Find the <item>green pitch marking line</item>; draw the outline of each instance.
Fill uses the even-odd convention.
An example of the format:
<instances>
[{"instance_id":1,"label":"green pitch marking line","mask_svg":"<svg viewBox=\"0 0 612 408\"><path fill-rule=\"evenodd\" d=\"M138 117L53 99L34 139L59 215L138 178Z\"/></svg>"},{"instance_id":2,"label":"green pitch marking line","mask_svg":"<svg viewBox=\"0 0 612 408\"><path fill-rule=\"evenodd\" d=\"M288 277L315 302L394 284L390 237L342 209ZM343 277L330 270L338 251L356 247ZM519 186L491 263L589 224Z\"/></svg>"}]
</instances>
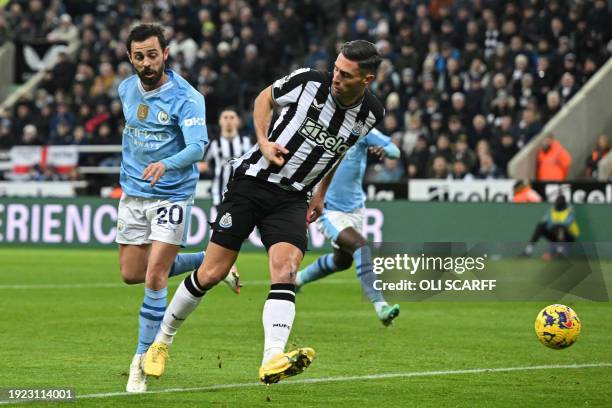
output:
<instances>
[{"instance_id":1,"label":"green pitch marking line","mask_svg":"<svg viewBox=\"0 0 612 408\"><path fill-rule=\"evenodd\" d=\"M612 362L604 362L602 363L593 363L562 365L546 365L488 368L483 368L456 370L424 371L376 374L357 376L342 376L304 379L298 380L290 380L278 383L272 386L288 386L299 384L325 383L363 381L396 378L403 378L437 376L496 373L520 371L551 370L558 369L578 369L593 368L612 367ZM122 396L188 392L211 391L230 389L262 387L264 385L259 382L253 382L249 383L220 384L203 387L179 388L172 388L149 391L145 393L137 394L122 392L98 393L94 394L76 395L76 399L84 399L118 397ZM6 404L6 402L0 402L0 404Z\"/></svg>"}]
</instances>

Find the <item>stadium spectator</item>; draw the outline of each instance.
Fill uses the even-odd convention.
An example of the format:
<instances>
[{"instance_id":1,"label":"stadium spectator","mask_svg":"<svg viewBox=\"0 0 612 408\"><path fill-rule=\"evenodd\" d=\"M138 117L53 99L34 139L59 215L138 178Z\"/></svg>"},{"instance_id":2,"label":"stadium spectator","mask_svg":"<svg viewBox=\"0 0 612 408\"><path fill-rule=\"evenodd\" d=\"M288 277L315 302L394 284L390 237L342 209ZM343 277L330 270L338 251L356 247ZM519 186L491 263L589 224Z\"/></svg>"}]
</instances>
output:
<instances>
[{"instance_id":1,"label":"stadium spectator","mask_svg":"<svg viewBox=\"0 0 612 408\"><path fill-rule=\"evenodd\" d=\"M459 117L462 129L460 133L449 132L452 142L461 133L467 132L472 150L481 138L493 141L487 134L494 133L496 138L509 131L521 149L525 141L518 131L526 110L533 111L543 127L610 56L606 48L612 34L606 1L568 2L529 2L520 8L512 2L502 5L492 2L457 2L451 7L421 3L409 6L401 2L348 3L344 11L337 1L322 6L317 2L249 2L249 6L237 7L238 2L190 2L182 0L171 7L160 2L149 3L106 1L95 7L73 8L66 1L34 1L28 2L11 2L0 19L0 41L7 36L20 42L69 41L76 33L82 45L75 55L60 56L61 62L47 72L41 87L48 91L52 108L66 102L75 116L85 104L94 112L99 102L109 105L117 99L116 84L132 73L125 60L125 41L130 26L137 21L162 20L172 36L172 60L169 65L178 69L207 99L207 120L215 123L220 109L228 103L248 112L256 94L266 82L283 75L309 58L308 64L319 67L324 55L334 55L345 41L364 37L376 42L385 59L373 88L382 101L392 94L399 95L400 103L394 131L402 134L409 130L412 116L418 113L432 145L436 144L439 135L448 131L450 117ZM11 116L16 137L20 137L23 127L42 111L43 105L30 108L31 117L24 124L15 111ZM110 63L115 77L114 84L102 86L101 71ZM39 137L45 142L50 132L36 124ZM245 128L252 127L248 113L245 117ZM112 124L112 133L120 132L122 127ZM318 50L314 53L304 47L311 44ZM508 121L512 128L497 129Z\"/></svg>"},{"instance_id":2,"label":"stadium spectator","mask_svg":"<svg viewBox=\"0 0 612 408\"><path fill-rule=\"evenodd\" d=\"M521 114L521 119L518 124L516 131L517 131L517 145L524 146L534 137L540 132L543 126L539 120L538 114L535 110L531 109L524 109Z\"/></svg>"},{"instance_id":3,"label":"stadium spectator","mask_svg":"<svg viewBox=\"0 0 612 408\"><path fill-rule=\"evenodd\" d=\"M498 179L503 177L503 172L498 168L490 154L484 154L479 157L479 167L474 176L479 179Z\"/></svg>"},{"instance_id":4,"label":"stadium spectator","mask_svg":"<svg viewBox=\"0 0 612 408\"><path fill-rule=\"evenodd\" d=\"M520 180L515 183L513 190L513 203L535 203L543 201L541 197L535 190L533 190L528 180Z\"/></svg>"},{"instance_id":5,"label":"stadium spectator","mask_svg":"<svg viewBox=\"0 0 612 408\"><path fill-rule=\"evenodd\" d=\"M490 141L491 137L490 129L485 117L481 114L477 114L472 121L472 126L468 133L468 144L471 149L474 149L480 140Z\"/></svg>"},{"instance_id":6,"label":"stadium spectator","mask_svg":"<svg viewBox=\"0 0 612 408\"><path fill-rule=\"evenodd\" d=\"M553 133L548 133L544 138L537 154L536 175L536 180L547 181L565 181L568 175L572 161L572 159L568 151L563 147L559 141L555 140Z\"/></svg>"},{"instance_id":7,"label":"stadium spectator","mask_svg":"<svg viewBox=\"0 0 612 408\"><path fill-rule=\"evenodd\" d=\"M446 134L451 142L456 142L460 135L465 134L466 130L464 126L460 117L454 115L449 118L448 125L448 131Z\"/></svg>"},{"instance_id":8,"label":"stadium spectator","mask_svg":"<svg viewBox=\"0 0 612 408\"><path fill-rule=\"evenodd\" d=\"M505 133L497 140L493 147L493 155L495 163L499 165L500 170L505 176L507 173L507 166L510 161L518 151L518 148L515 141L514 137L509 133Z\"/></svg>"},{"instance_id":9,"label":"stadium spectator","mask_svg":"<svg viewBox=\"0 0 612 408\"><path fill-rule=\"evenodd\" d=\"M12 131L17 135L21 135L25 126L31 122L34 115L32 111L32 107L29 103L25 102L21 102L16 105L15 111L15 115L12 119Z\"/></svg>"},{"instance_id":10,"label":"stadium spectator","mask_svg":"<svg viewBox=\"0 0 612 408\"><path fill-rule=\"evenodd\" d=\"M543 108L542 113L542 120L545 124L547 122L560 110L562 101L559 92L556 90L551 90L546 93L546 102Z\"/></svg>"},{"instance_id":11,"label":"stadium spectator","mask_svg":"<svg viewBox=\"0 0 612 408\"><path fill-rule=\"evenodd\" d=\"M41 144L41 140L39 138L36 126L32 124L28 124L23 127L22 132L21 138L18 144L23 145L37 145Z\"/></svg>"},{"instance_id":12,"label":"stadium spectator","mask_svg":"<svg viewBox=\"0 0 612 408\"><path fill-rule=\"evenodd\" d=\"M445 156L441 155L434 156L428 175L428 178L439 179L444 179L448 177L449 173L448 162Z\"/></svg>"},{"instance_id":13,"label":"stadium spectator","mask_svg":"<svg viewBox=\"0 0 612 408\"><path fill-rule=\"evenodd\" d=\"M562 77L560 86L558 87L558 91L561 97L563 104L567 103L578 91L576 84L575 76L568 72L565 72Z\"/></svg>"},{"instance_id":14,"label":"stadium spectator","mask_svg":"<svg viewBox=\"0 0 612 408\"><path fill-rule=\"evenodd\" d=\"M4 149L9 150L14 144L15 146L15 141L13 136L13 132L12 132L10 119L4 118L0 116L0 149Z\"/></svg>"},{"instance_id":15,"label":"stadium spectator","mask_svg":"<svg viewBox=\"0 0 612 408\"><path fill-rule=\"evenodd\" d=\"M114 86L117 84L116 78L113 66L108 62L102 62L99 67L99 74L94 78L94 82L91 88L90 95L94 99L99 96L105 96L109 95Z\"/></svg>"},{"instance_id":16,"label":"stadium spectator","mask_svg":"<svg viewBox=\"0 0 612 408\"><path fill-rule=\"evenodd\" d=\"M474 176L469 172L468 168L469 168L466 164L464 160L458 159L453 162L452 167L452 172L448 175L448 179L461 180L468 181L474 179Z\"/></svg>"},{"instance_id":17,"label":"stadium spectator","mask_svg":"<svg viewBox=\"0 0 612 408\"><path fill-rule=\"evenodd\" d=\"M52 93L59 89L59 90L70 91L76 70L76 66L66 52L60 52L58 55L58 59L55 65L48 74L49 77L43 86L47 88Z\"/></svg>"},{"instance_id":18,"label":"stadium spectator","mask_svg":"<svg viewBox=\"0 0 612 408\"><path fill-rule=\"evenodd\" d=\"M48 144L53 145L68 145L74 143L74 139L72 134L70 125L65 121L60 121L57 125L55 131L51 133L49 140L48 139Z\"/></svg>"},{"instance_id":19,"label":"stadium spectator","mask_svg":"<svg viewBox=\"0 0 612 408\"><path fill-rule=\"evenodd\" d=\"M48 41L53 42L62 42L69 43L73 41L77 38L79 33L78 29L72 22L72 17L68 14L62 14L59 19L60 23L58 27L49 32L46 37ZM29 6L32 7L32 1ZM32 13L32 9L30 9L30 13Z\"/></svg>"},{"instance_id":20,"label":"stadium spectator","mask_svg":"<svg viewBox=\"0 0 612 408\"><path fill-rule=\"evenodd\" d=\"M443 134L438 137L435 145L432 149L432 153L436 156L443 156L448 164L453 161L453 155L452 146L449 138L447 134Z\"/></svg>"},{"instance_id":21,"label":"stadium spectator","mask_svg":"<svg viewBox=\"0 0 612 408\"><path fill-rule=\"evenodd\" d=\"M440 135L444 133L446 130L444 127L443 116L441 113L437 112L429 116L430 119L429 124L429 137L426 137L426 140L430 141L434 141L438 139Z\"/></svg>"},{"instance_id":22,"label":"stadium spectator","mask_svg":"<svg viewBox=\"0 0 612 408\"><path fill-rule=\"evenodd\" d=\"M73 113L67 103L62 102L58 104L55 114L51 118L49 126L49 133L51 137L54 137L57 132L58 125L62 122L66 123L69 127L71 129L74 125L76 121L75 115Z\"/></svg>"},{"instance_id":23,"label":"stadium spectator","mask_svg":"<svg viewBox=\"0 0 612 408\"><path fill-rule=\"evenodd\" d=\"M610 149L608 136L605 134L600 134L597 139L596 145L590 156L587 158L586 167L586 176L589 178L598 179L598 165L601 160L606 157Z\"/></svg>"},{"instance_id":24,"label":"stadium spectator","mask_svg":"<svg viewBox=\"0 0 612 408\"><path fill-rule=\"evenodd\" d=\"M316 69L320 67L322 62L324 70L327 69L329 56L327 52L321 45L319 42L320 40L316 38L312 38L310 42L308 47L309 51L306 55L304 59L304 66L309 68Z\"/></svg>"},{"instance_id":25,"label":"stadium spectator","mask_svg":"<svg viewBox=\"0 0 612 408\"><path fill-rule=\"evenodd\" d=\"M430 159L430 153L427 138L423 135L419 135L412 151L406 158L406 174L408 174L410 178L424 178L427 176L429 159Z\"/></svg>"},{"instance_id":26,"label":"stadium spectator","mask_svg":"<svg viewBox=\"0 0 612 408\"><path fill-rule=\"evenodd\" d=\"M386 183L390 183L397 182L401 180L404 174L404 170L398 160L387 158L383 159L383 164L376 165L373 170L372 174L369 175L370 182Z\"/></svg>"},{"instance_id":27,"label":"stadium spectator","mask_svg":"<svg viewBox=\"0 0 612 408\"><path fill-rule=\"evenodd\" d=\"M428 133L426 128L422 124L420 115L415 115L410 118L409 128L405 131L401 137L401 148L404 154L408 155L412 153L415 144L419 136L423 136L427 138Z\"/></svg>"},{"instance_id":28,"label":"stadium spectator","mask_svg":"<svg viewBox=\"0 0 612 408\"><path fill-rule=\"evenodd\" d=\"M477 161L477 157L474 151L469 148L468 141L468 137L465 133L459 136L459 137L454 147L453 158L453 163L458 160L461 160L466 167L467 165L467 170L470 171L475 167Z\"/></svg>"}]
</instances>

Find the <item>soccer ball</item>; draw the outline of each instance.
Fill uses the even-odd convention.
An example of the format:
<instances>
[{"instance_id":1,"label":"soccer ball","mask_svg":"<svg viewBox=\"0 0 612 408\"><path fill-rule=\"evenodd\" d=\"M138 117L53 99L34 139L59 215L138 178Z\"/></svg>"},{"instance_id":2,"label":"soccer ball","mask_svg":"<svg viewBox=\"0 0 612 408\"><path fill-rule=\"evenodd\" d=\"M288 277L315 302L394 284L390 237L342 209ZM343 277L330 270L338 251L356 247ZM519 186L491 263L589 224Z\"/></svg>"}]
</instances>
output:
<instances>
[{"instance_id":1,"label":"soccer ball","mask_svg":"<svg viewBox=\"0 0 612 408\"><path fill-rule=\"evenodd\" d=\"M575 343L581 331L581 323L576 313L570 307L559 304L554 304L546 307L539 312L535 321L535 330L538 340L544 345L550 348L557 349L563 349L568 347Z\"/></svg>"}]
</instances>

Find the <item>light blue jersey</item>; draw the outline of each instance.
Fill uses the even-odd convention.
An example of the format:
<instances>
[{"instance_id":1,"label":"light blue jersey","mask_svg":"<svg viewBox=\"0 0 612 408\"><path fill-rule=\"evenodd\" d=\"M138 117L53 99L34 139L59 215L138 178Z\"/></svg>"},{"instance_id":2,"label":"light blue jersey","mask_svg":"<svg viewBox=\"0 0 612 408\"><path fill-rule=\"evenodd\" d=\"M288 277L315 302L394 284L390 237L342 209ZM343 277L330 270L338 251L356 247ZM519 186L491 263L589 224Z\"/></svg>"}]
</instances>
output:
<instances>
[{"instance_id":1,"label":"light blue jersey","mask_svg":"<svg viewBox=\"0 0 612 408\"><path fill-rule=\"evenodd\" d=\"M123 134L120 181L123 191L129 196L164 199L179 201L193 196L198 178L198 171L195 163L202 158L208 139L205 117L205 106L204 97L185 80L172 70L167 70L168 80L159 88L149 91L145 91L137 75L133 75L124 80L118 87L118 93L122 103L126 123ZM152 188L149 181L141 178L144 170L149 164L161 161L166 165L166 172Z\"/></svg>"},{"instance_id":2,"label":"light blue jersey","mask_svg":"<svg viewBox=\"0 0 612 408\"><path fill-rule=\"evenodd\" d=\"M367 158L368 148L374 146L384 147L387 157L394 159L399 158L399 149L392 143L390 138L377 130L373 129L348 150L345 156L340 163L334 175L325 197L325 209L335 211L350 212L355 210L364 206L365 200L365 195L363 191L362 185L367 163Z\"/></svg>"}]
</instances>

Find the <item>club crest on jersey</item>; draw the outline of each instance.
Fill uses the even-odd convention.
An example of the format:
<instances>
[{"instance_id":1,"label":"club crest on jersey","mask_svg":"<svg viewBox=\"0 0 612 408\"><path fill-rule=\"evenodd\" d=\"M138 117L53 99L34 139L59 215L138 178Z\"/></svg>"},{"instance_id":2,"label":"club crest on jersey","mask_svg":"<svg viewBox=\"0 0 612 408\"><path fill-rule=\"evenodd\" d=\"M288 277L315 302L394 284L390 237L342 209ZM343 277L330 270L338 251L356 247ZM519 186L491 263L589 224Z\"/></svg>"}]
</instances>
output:
<instances>
[{"instance_id":1,"label":"club crest on jersey","mask_svg":"<svg viewBox=\"0 0 612 408\"><path fill-rule=\"evenodd\" d=\"M158 121L162 124L166 124L169 122L170 118L168 114L165 111L161 110L160 110L157 115L157 117Z\"/></svg>"},{"instance_id":2,"label":"club crest on jersey","mask_svg":"<svg viewBox=\"0 0 612 408\"><path fill-rule=\"evenodd\" d=\"M358 135L361 136L364 129L365 124L361 121L357 121L353 127L351 131L354 135Z\"/></svg>"},{"instance_id":3,"label":"club crest on jersey","mask_svg":"<svg viewBox=\"0 0 612 408\"><path fill-rule=\"evenodd\" d=\"M137 118L142 121L144 121L147 117L148 116L149 108L147 105L143 104L139 104L137 111Z\"/></svg>"},{"instance_id":4,"label":"club crest on jersey","mask_svg":"<svg viewBox=\"0 0 612 408\"><path fill-rule=\"evenodd\" d=\"M223 228L230 228L232 225L232 217L230 213L228 212L226 212L221 218L219 222L219 226Z\"/></svg>"}]
</instances>

